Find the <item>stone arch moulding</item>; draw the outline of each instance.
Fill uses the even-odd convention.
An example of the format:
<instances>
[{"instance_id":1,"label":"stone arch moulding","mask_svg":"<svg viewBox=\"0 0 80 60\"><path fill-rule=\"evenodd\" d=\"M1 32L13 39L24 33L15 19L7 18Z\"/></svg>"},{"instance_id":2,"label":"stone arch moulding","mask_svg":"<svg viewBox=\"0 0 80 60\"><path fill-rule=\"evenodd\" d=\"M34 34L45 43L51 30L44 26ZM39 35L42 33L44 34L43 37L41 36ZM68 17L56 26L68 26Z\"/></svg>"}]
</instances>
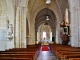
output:
<instances>
[{"instance_id":1,"label":"stone arch moulding","mask_svg":"<svg viewBox=\"0 0 80 60\"><path fill-rule=\"evenodd\" d=\"M43 5L37 9L32 13L34 14L31 14L32 18L31 21L32 19L35 24L35 19L37 15L39 12L40 11L46 7L47 6ZM58 16L57 14L60 14L54 10L53 7L51 8L47 8L54 12L55 16L56 16L56 20L60 21L61 18L62 20L62 18L58 17L61 15ZM58 18L59 18L60 18L59 20Z\"/></svg>"},{"instance_id":2,"label":"stone arch moulding","mask_svg":"<svg viewBox=\"0 0 80 60\"><path fill-rule=\"evenodd\" d=\"M38 29L41 24L44 23L48 23L51 29L53 28L53 25L49 23L51 22L49 22L43 21L39 23L37 24L39 25L35 25L35 28Z\"/></svg>"}]
</instances>

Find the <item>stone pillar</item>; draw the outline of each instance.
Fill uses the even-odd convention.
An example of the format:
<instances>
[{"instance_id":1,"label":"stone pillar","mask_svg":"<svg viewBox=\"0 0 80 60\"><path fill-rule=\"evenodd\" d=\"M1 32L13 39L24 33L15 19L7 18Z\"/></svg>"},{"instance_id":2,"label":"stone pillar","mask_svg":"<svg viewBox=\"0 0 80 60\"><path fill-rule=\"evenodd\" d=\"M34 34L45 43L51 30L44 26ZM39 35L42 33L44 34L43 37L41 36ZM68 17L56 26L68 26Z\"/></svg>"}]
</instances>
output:
<instances>
[{"instance_id":1,"label":"stone pillar","mask_svg":"<svg viewBox=\"0 0 80 60\"><path fill-rule=\"evenodd\" d=\"M77 30L77 38L78 38L75 44L75 47L77 44L77 47L80 47L80 16L79 18L80 14L80 7L76 7L76 20L75 20L77 24L76 28ZM75 25L76 25L76 24L75 23Z\"/></svg>"},{"instance_id":2,"label":"stone pillar","mask_svg":"<svg viewBox=\"0 0 80 60\"><path fill-rule=\"evenodd\" d=\"M21 48L21 26L22 14L22 10L21 12L22 7L17 7L16 20L16 48Z\"/></svg>"},{"instance_id":3,"label":"stone pillar","mask_svg":"<svg viewBox=\"0 0 80 60\"><path fill-rule=\"evenodd\" d=\"M22 44L22 48L26 48L27 43L26 40L27 42L26 37L26 16L27 8L23 8L22 17L22 29L21 27L22 32L21 30L22 36L21 35L22 39L21 42Z\"/></svg>"},{"instance_id":4,"label":"stone pillar","mask_svg":"<svg viewBox=\"0 0 80 60\"><path fill-rule=\"evenodd\" d=\"M71 10L71 27L70 25L71 29L71 46L78 47L78 42L79 38L78 40L79 36L79 27L78 29L79 25L78 27L79 23L78 20L79 22L78 17L78 9L74 8Z\"/></svg>"},{"instance_id":5,"label":"stone pillar","mask_svg":"<svg viewBox=\"0 0 80 60\"><path fill-rule=\"evenodd\" d=\"M79 23L78 21L79 27L79 34L78 32L79 36L79 39L78 44L80 48L80 7L78 7L79 11L78 9L78 19Z\"/></svg>"},{"instance_id":6,"label":"stone pillar","mask_svg":"<svg viewBox=\"0 0 80 60\"><path fill-rule=\"evenodd\" d=\"M22 7L17 7L16 20L16 48L26 48L26 9L28 8Z\"/></svg>"},{"instance_id":7,"label":"stone pillar","mask_svg":"<svg viewBox=\"0 0 80 60\"><path fill-rule=\"evenodd\" d=\"M78 43L79 45L79 21L78 16L79 18L78 13L79 10L78 9L74 9L75 11L74 10L75 14L74 14L76 18L75 18L74 22L75 26L74 24L74 29L75 35L74 33L75 38L74 39L74 43L75 47L79 47Z\"/></svg>"},{"instance_id":8,"label":"stone pillar","mask_svg":"<svg viewBox=\"0 0 80 60\"><path fill-rule=\"evenodd\" d=\"M58 44L62 44L62 40L60 38L60 25L59 24L61 23L57 23L56 30L56 43Z\"/></svg>"},{"instance_id":9,"label":"stone pillar","mask_svg":"<svg viewBox=\"0 0 80 60\"><path fill-rule=\"evenodd\" d=\"M71 46L78 47L80 47L80 17L79 19L80 11L80 0L75 1L77 0L68 0L69 4L70 12L71 17L70 15L71 20L70 18L71 22L70 27L71 31L70 29L71 33L71 37L70 38L71 42Z\"/></svg>"},{"instance_id":10,"label":"stone pillar","mask_svg":"<svg viewBox=\"0 0 80 60\"><path fill-rule=\"evenodd\" d=\"M35 43L35 24L32 19L31 21L30 19L30 32L29 30L30 34L29 32L30 36L29 41L29 45L34 45Z\"/></svg>"}]
</instances>

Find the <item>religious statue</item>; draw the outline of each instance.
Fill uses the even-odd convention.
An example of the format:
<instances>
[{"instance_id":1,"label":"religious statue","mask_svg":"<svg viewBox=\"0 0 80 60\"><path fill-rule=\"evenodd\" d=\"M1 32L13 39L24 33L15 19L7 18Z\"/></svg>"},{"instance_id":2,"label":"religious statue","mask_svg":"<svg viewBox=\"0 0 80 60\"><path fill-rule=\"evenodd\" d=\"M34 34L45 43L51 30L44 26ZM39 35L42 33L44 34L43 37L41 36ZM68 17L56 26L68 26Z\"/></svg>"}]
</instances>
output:
<instances>
[{"instance_id":1,"label":"religious statue","mask_svg":"<svg viewBox=\"0 0 80 60\"><path fill-rule=\"evenodd\" d=\"M10 37L13 33L13 28L12 24L9 24L8 33L9 36L10 34Z\"/></svg>"},{"instance_id":2,"label":"religious statue","mask_svg":"<svg viewBox=\"0 0 80 60\"><path fill-rule=\"evenodd\" d=\"M12 40L13 38L12 34L13 36L13 25L8 22L10 21L7 21L8 25L7 26L7 36L8 40Z\"/></svg>"}]
</instances>

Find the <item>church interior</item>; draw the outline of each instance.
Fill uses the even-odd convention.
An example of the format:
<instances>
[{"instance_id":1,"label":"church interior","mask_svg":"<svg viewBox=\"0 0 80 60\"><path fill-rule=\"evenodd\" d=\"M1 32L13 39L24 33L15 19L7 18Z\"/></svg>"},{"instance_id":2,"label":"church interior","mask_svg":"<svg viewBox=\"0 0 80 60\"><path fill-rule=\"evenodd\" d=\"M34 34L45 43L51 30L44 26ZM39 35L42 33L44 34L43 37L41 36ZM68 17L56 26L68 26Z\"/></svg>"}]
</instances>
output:
<instances>
[{"instance_id":1,"label":"church interior","mask_svg":"<svg viewBox=\"0 0 80 60\"><path fill-rule=\"evenodd\" d=\"M80 26L80 0L0 0L0 60L80 60L80 28L79 24Z\"/></svg>"}]
</instances>

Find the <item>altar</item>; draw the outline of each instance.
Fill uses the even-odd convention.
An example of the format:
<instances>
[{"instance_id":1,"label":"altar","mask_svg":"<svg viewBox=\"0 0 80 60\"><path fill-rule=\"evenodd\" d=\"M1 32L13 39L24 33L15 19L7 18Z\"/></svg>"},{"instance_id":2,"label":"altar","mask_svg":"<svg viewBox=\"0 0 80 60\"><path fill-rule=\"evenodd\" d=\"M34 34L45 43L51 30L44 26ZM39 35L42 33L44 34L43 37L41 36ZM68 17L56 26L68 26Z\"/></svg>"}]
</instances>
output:
<instances>
[{"instance_id":1,"label":"altar","mask_svg":"<svg viewBox=\"0 0 80 60\"><path fill-rule=\"evenodd\" d=\"M41 43L41 45L49 45L49 44L48 40L43 40Z\"/></svg>"}]
</instances>

